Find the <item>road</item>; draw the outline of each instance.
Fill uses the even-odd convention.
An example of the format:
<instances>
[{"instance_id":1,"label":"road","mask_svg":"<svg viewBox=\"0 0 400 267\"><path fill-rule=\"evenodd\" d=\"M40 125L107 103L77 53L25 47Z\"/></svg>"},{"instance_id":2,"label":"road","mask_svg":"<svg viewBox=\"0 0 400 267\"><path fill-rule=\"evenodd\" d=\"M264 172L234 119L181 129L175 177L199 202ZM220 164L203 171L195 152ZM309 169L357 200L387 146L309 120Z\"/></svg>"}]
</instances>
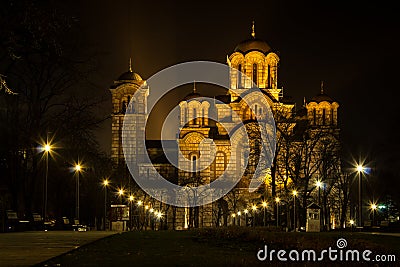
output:
<instances>
[{"instance_id":1,"label":"road","mask_svg":"<svg viewBox=\"0 0 400 267\"><path fill-rule=\"evenodd\" d=\"M0 266L30 266L36 264L74 249L91 242L116 233L117 232L105 231L90 231L86 232L64 231L38 231L36 232L26 232L6 233L0 234Z\"/></svg>"}]
</instances>

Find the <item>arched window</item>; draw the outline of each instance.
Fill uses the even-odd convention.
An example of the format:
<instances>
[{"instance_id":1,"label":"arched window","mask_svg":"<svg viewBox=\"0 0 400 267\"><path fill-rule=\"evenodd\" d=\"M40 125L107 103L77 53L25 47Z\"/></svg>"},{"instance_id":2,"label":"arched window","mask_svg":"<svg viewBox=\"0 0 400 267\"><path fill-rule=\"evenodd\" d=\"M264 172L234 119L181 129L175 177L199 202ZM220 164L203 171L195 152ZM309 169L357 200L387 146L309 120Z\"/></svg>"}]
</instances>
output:
<instances>
[{"instance_id":1,"label":"arched window","mask_svg":"<svg viewBox=\"0 0 400 267\"><path fill-rule=\"evenodd\" d=\"M271 84L270 80L271 78L271 74L270 65L268 65L267 72L267 88L271 88Z\"/></svg>"},{"instance_id":2,"label":"arched window","mask_svg":"<svg viewBox=\"0 0 400 267\"><path fill-rule=\"evenodd\" d=\"M192 173L195 175L197 171L197 157L196 155L192 155Z\"/></svg>"},{"instance_id":3,"label":"arched window","mask_svg":"<svg viewBox=\"0 0 400 267\"><path fill-rule=\"evenodd\" d=\"M196 125L197 123L197 110L195 107L193 110L193 124Z\"/></svg>"},{"instance_id":4,"label":"arched window","mask_svg":"<svg viewBox=\"0 0 400 267\"><path fill-rule=\"evenodd\" d=\"M188 109L186 106L184 109L184 125L188 123Z\"/></svg>"},{"instance_id":5,"label":"arched window","mask_svg":"<svg viewBox=\"0 0 400 267\"><path fill-rule=\"evenodd\" d=\"M238 82L237 87L240 88L242 87L242 66L240 63L238 66Z\"/></svg>"},{"instance_id":6,"label":"arched window","mask_svg":"<svg viewBox=\"0 0 400 267\"><path fill-rule=\"evenodd\" d=\"M325 125L326 123L326 111L325 107L322 111L322 125Z\"/></svg>"},{"instance_id":7,"label":"arched window","mask_svg":"<svg viewBox=\"0 0 400 267\"><path fill-rule=\"evenodd\" d=\"M331 125L334 125L334 110L332 107L331 110L330 117L331 121Z\"/></svg>"},{"instance_id":8,"label":"arched window","mask_svg":"<svg viewBox=\"0 0 400 267\"><path fill-rule=\"evenodd\" d=\"M313 112L313 125L316 125L316 110L314 107Z\"/></svg>"},{"instance_id":9,"label":"arched window","mask_svg":"<svg viewBox=\"0 0 400 267\"><path fill-rule=\"evenodd\" d=\"M254 63L253 66L253 81L256 86L258 84L257 79L258 77L257 76L258 68L256 63Z\"/></svg>"},{"instance_id":10,"label":"arched window","mask_svg":"<svg viewBox=\"0 0 400 267\"><path fill-rule=\"evenodd\" d=\"M126 112L126 102L124 101L122 101L121 112L124 113Z\"/></svg>"}]
</instances>

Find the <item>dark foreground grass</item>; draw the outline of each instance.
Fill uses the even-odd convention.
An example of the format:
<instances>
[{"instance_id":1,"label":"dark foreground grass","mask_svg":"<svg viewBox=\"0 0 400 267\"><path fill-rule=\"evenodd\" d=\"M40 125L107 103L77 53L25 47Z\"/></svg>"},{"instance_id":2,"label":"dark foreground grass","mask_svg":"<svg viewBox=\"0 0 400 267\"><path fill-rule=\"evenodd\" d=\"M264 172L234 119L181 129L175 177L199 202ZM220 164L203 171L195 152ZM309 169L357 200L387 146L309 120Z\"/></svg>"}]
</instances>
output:
<instances>
[{"instance_id":1,"label":"dark foreground grass","mask_svg":"<svg viewBox=\"0 0 400 267\"><path fill-rule=\"evenodd\" d=\"M161 231L127 232L108 237L45 262L41 266L294 266L293 262L285 264L276 260L272 262L261 262L257 260L256 255L257 251L266 244L269 249L283 249L287 250L294 249L313 249L317 251L328 248L330 246L336 248L336 240L341 237L346 239L348 243L348 248L361 250L370 249L375 253L400 255L400 237L366 235L361 233L293 233L269 232L262 229L230 228L204 229L192 231ZM334 266L345 265L345 262L330 262L318 263L302 262L295 266ZM378 264L374 262L371 266L399 266L400 262L396 261L399 265L395 263ZM356 266L354 262L347 266Z\"/></svg>"}]
</instances>

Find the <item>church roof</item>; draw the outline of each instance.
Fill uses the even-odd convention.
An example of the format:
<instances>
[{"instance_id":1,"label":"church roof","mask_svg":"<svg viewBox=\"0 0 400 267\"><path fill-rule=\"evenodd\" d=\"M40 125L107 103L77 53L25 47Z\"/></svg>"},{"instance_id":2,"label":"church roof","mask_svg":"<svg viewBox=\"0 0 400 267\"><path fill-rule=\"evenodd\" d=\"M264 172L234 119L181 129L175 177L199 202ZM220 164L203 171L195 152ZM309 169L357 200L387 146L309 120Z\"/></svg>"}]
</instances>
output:
<instances>
[{"instance_id":1,"label":"church roof","mask_svg":"<svg viewBox=\"0 0 400 267\"><path fill-rule=\"evenodd\" d=\"M142 79L140 75L130 70L124 73L119 76L118 81L142 81Z\"/></svg>"},{"instance_id":2,"label":"church roof","mask_svg":"<svg viewBox=\"0 0 400 267\"><path fill-rule=\"evenodd\" d=\"M263 53L266 54L272 50L270 46L263 40L256 38L250 38L239 43L234 50L234 52L240 52L244 54L245 54L252 51L258 51Z\"/></svg>"},{"instance_id":3,"label":"church roof","mask_svg":"<svg viewBox=\"0 0 400 267\"><path fill-rule=\"evenodd\" d=\"M189 94L185 96L184 100L186 101L190 100L194 98L197 98L202 97L201 94L200 94L196 92L193 92L189 93Z\"/></svg>"},{"instance_id":4,"label":"church roof","mask_svg":"<svg viewBox=\"0 0 400 267\"><path fill-rule=\"evenodd\" d=\"M325 101L329 102L330 103L336 102L332 98L323 92L321 92L321 93L313 97L310 102L315 102L319 103Z\"/></svg>"}]
</instances>

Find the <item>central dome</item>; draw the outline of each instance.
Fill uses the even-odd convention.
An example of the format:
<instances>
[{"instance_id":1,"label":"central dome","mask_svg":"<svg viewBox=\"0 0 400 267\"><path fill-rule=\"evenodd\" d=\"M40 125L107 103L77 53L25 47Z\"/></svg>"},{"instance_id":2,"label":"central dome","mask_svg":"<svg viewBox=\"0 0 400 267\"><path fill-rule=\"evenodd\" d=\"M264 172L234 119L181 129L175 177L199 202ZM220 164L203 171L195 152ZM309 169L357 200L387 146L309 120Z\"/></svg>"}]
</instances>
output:
<instances>
[{"instance_id":1,"label":"central dome","mask_svg":"<svg viewBox=\"0 0 400 267\"><path fill-rule=\"evenodd\" d=\"M244 54L245 54L251 51L259 51L265 54L271 51L272 50L270 46L264 41L260 39L256 38L252 38L243 41L238 44L234 50L234 52L240 52Z\"/></svg>"},{"instance_id":2,"label":"central dome","mask_svg":"<svg viewBox=\"0 0 400 267\"><path fill-rule=\"evenodd\" d=\"M129 71L124 73L119 76L118 80L121 81L142 81L142 79L139 74L135 73L130 70Z\"/></svg>"}]
</instances>

